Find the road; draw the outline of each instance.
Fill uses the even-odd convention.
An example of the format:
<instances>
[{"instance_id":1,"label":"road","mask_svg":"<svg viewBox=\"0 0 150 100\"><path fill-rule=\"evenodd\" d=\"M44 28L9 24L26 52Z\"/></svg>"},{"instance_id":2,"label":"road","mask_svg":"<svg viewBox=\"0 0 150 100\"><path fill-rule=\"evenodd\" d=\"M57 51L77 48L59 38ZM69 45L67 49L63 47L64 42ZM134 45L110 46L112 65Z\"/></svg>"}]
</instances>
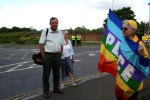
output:
<instances>
[{"instance_id":1,"label":"road","mask_svg":"<svg viewBox=\"0 0 150 100\"><path fill-rule=\"evenodd\" d=\"M33 94L37 94L42 93L42 66L34 64L31 58L32 54L35 53L39 52L39 49L22 49L4 48L0 48L0 100L6 99L4 100L10 100L18 98L25 98L32 95ZM97 76L99 77L99 71L97 70L99 55L99 46L86 46L82 47L74 47L75 57L74 71L75 79L79 80L83 80L90 77ZM139 96L148 95L150 95L150 74L144 81L144 87ZM103 81L103 86L106 88L102 90L105 90L106 92L104 93L107 93L109 89L106 89L107 88L105 85L109 83L110 83L111 86L112 84L109 79L105 84ZM52 86L52 76L51 74L50 80L51 88ZM65 81L68 82L69 79L67 77Z\"/></svg>"},{"instance_id":2,"label":"road","mask_svg":"<svg viewBox=\"0 0 150 100\"><path fill-rule=\"evenodd\" d=\"M4 48L0 48L0 100L3 99L13 99L23 94L26 94L31 92L32 91L41 91L42 89L42 66L34 64L31 57L33 53L35 53L39 52L39 49L22 49ZM74 71L75 79L79 79L90 75L96 74L100 71L97 70L99 55L99 46L92 46L88 47L89 46L85 47L74 47L75 57ZM50 84L52 84L52 76L51 74L50 80ZM69 80L68 77L65 81Z\"/></svg>"}]
</instances>

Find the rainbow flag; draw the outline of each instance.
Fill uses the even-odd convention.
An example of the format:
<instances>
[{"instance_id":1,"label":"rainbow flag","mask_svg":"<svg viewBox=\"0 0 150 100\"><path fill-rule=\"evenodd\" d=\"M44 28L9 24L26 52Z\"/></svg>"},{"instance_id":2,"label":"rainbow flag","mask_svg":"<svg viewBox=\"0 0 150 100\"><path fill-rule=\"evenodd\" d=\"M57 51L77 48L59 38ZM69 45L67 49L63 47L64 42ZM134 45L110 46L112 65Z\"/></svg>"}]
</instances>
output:
<instances>
[{"instance_id":1,"label":"rainbow flag","mask_svg":"<svg viewBox=\"0 0 150 100\"><path fill-rule=\"evenodd\" d=\"M118 52L121 40L123 37L121 29L122 27L122 22L110 9L109 11L109 15L107 21L107 23L103 37L103 39L101 45L100 54L99 58L98 69L102 72L107 72L111 74L116 77L117 73L118 57Z\"/></svg>"},{"instance_id":2,"label":"rainbow flag","mask_svg":"<svg viewBox=\"0 0 150 100\"><path fill-rule=\"evenodd\" d=\"M111 74L116 77L116 84L121 90L119 91L123 91L123 94L125 97L127 99L132 96L135 92L141 90L143 86L143 82L144 78L148 75L149 71L149 68L150 60L139 55L138 50L139 46L138 42L137 44L136 42L138 38L136 37L134 41L125 38L123 37L121 27L122 29L122 21L110 10L109 9L109 14L107 22L107 26L106 26L104 34L103 39L101 46L99 59L98 68L101 72L107 72ZM121 97L121 93L120 92L116 92L117 94L115 95L120 95ZM144 44L142 46L146 47L144 45Z\"/></svg>"}]
</instances>

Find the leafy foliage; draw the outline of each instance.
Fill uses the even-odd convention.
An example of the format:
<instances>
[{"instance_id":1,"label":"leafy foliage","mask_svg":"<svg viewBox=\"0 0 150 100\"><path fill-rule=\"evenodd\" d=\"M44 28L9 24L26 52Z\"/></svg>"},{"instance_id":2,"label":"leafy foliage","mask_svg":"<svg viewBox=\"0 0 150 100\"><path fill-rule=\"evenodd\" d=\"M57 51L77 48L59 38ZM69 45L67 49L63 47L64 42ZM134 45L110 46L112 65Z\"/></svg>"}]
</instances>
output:
<instances>
[{"instance_id":1,"label":"leafy foliage","mask_svg":"<svg viewBox=\"0 0 150 100\"><path fill-rule=\"evenodd\" d=\"M72 28L68 29L69 33L103 33L104 32L104 28L100 27L102 28L92 29L92 30L85 28L87 27L81 26L83 27L77 27L73 30Z\"/></svg>"},{"instance_id":2,"label":"leafy foliage","mask_svg":"<svg viewBox=\"0 0 150 100\"><path fill-rule=\"evenodd\" d=\"M123 7L122 9L114 10L113 11L122 21L125 20L130 20L128 19L132 20L135 20L136 21L134 12L131 10L131 7ZM104 21L104 22L103 26L106 27L107 19L107 17Z\"/></svg>"},{"instance_id":3,"label":"leafy foliage","mask_svg":"<svg viewBox=\"0 0 150 100\"><path fill-rule=\"evenodd\" d=\"M25 32L31 34L36 34L37 33L38 34L42 32L40 31L35 30L37 29L29 28L24 28L26 27L22 28L20 28L15 26L11 28L4 27L0 28L0 33L6 33L19 32Z\"/></svg>"},{"instance_id":4,"label":"leafy foliage","mask_svg":"<svg viewBox=\"0 0 150 100\"><path fill-rule=\"evenodd\" d=\"M140 33L138 34L137 35L140 40L142 40L142 35L143 37L145 33L144 32L148 30L148 22L143 22L142 20L139 24L138 22L138 27L137 31Z\"/></svg>"},{"instance_id":5,"label":"leafy foliage","mask_svg":"<svg viewBox=\"0 0 150 100\"><path fill-rule=\"evenodd\" d=\"M134 11L131 10L131 7L123 7L122 9L114 10L113 11L122 21L125 20L135 20L136 22ZM138 30L137 31L141 34L137 34L138 38L141 40L142 40L142 36L144 35L145 30L147 30L148 23L146 22L141 21L139 24L137 21L138 26ZM106 27L107 19L107 17L104 21L103 27Z\"/></svg>"},{"instance_id":6,"label":"leafy foliage","mask_svg":"<svg viewBox=\"0 0 150 100\"><path fill-rule=\"evenodd\" d=\"M1 33L0 36L0 43L9 43L16 42L20 39L18 38L25 37L29 37L29 34L20 32L21 33L8 33L10 34L6 33Z\"/></svg>"}]
</instances>

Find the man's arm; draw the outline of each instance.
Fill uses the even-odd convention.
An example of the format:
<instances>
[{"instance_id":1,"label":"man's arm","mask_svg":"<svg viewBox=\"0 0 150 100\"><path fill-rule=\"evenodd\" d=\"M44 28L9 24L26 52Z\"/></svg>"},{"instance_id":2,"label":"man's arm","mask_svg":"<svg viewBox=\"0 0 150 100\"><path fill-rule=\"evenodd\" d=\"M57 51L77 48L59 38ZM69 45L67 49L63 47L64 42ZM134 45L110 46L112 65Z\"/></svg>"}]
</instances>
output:
<instances>
[{"instance_id":1,"label":"man's arm","mask_svg":"<svg viewBox=\"0 0 150 100\"><path fill-rule=\"evenodd\" d=\"M44 56L44 44L40 44L40 51L42 55L43 58Z\"/></svg>"}]
</instances>

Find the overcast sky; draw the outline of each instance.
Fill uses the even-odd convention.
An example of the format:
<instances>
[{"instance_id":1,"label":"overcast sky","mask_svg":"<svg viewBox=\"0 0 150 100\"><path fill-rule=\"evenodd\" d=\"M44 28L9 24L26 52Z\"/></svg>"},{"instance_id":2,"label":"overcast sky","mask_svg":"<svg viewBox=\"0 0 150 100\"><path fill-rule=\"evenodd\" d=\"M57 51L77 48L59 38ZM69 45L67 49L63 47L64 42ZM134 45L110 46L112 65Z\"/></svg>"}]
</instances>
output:
<instances>
[{"instance_id":1,"label":"overcast sky","mask_svg":"<svg viewBox=\"0 0 150 100\"><path fill-rule=\"evenodd\" d=\"M124 7L131 7L131 9L135 12L136 18L138 22L143 21L148 22L149 20L149 8L148 4L150 0L114 0L114 4L112 0L0 0L0 27L5 27L12 28L13 26L22 27L32 27L38 30L40 30L44 28L49 27L49 19L54 16L58 18L59 20L59 29L66 29L80 27L84 26L89 29L98 29L96 28L102 27L104 19L106 18L109 10L109 8L115 10L120 9Z\"/></svg>"}]
</instances>

